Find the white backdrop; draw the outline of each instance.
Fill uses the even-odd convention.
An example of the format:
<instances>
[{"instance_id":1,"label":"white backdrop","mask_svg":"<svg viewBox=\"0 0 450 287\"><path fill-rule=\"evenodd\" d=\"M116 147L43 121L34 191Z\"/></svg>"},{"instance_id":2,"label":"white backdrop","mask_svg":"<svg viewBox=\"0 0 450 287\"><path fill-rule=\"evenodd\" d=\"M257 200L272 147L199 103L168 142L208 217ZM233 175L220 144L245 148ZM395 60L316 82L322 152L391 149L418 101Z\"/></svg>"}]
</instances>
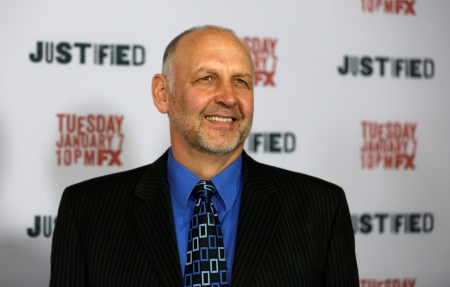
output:
<instances>
[{"instance_id":1,"label":"white backdrop","mask_svg":"<svg viewBox=\"0 0 450 287\"><path fill-rule=\"evenodd\" d=\"M215 24L232 28L249 45L257 62L258 84L255 90L255 117L251 137L246 145L249 154L259 161L323 178L342 186L346 192L354 222L357 256L362 286L449 286L450 249L447 245L450 234L449 151L450 62L449 57L450 2L443 0L281 1L135 1L41 1L25 2L2 1L0 8L0 286L47 286L49 281L51 234L62 191L66 186L88 178L129 169L152 162L169 146L167 118L154 109L150 93L151 76L160 71L163 51L168 42L180 32L196 25ZM65 124L66 114L82 125L80 133ZM343 74L345 57L350 59L349 73ZM42 42L42 60L36 49ZM89 140L88 145L83 147L82 140ZM65 141L59 149L61 135ZM381 144L385 149L373 151ZM361 150L371 144L372 150Z\"/></svg>"}]
</instances>

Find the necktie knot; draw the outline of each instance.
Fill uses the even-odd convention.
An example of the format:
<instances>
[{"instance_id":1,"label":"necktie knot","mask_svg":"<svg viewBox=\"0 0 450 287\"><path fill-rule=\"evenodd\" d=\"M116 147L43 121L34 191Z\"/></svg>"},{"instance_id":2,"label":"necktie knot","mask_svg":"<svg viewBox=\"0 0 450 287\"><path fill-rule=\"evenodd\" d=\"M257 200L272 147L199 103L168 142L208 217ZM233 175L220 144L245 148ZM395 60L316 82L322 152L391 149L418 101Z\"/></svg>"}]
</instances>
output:
<instances>
[{"instance_id":1,"label":"necktie knot","mask_svg":"<svg viewBox=\"0 0 450 287\"><path fill-rule=\"evenodd\" d=\"M217 191L214 185L211 181L200 180L196 185L194 188L192 193L197 199L202 197L211 198L212 195Z\"/></svg>"}]
</instances>

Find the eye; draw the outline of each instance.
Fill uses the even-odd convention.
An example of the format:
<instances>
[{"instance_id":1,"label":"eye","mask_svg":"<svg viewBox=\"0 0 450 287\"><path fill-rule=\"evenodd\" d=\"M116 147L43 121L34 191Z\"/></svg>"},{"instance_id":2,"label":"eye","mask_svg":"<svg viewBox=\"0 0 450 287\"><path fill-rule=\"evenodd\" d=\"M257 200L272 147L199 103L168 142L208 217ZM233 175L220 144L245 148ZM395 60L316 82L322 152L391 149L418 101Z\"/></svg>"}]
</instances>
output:
<instances>
[{"instance_id":1,"label":"eye","mask_svg":"<svg viewBox=\"0 0 450 287\"><path fill-rule=\"evenodd\" d=\"M199 80L206 81L211 81L213 79L212 76L205 76L207 77L203 77Z\"/></svg>"},{"instance_id":2,"label":"eye","mask_svg":"<svg viewBox=\"0 0 450 287\"><path fill-rule=\"evenodd\" d=\"M234 79L234 82L237 84L243 84L247 86L248 86L248 83L244 80L239 78L235 78L237 79Z\"/></svg>"}]
</instances>

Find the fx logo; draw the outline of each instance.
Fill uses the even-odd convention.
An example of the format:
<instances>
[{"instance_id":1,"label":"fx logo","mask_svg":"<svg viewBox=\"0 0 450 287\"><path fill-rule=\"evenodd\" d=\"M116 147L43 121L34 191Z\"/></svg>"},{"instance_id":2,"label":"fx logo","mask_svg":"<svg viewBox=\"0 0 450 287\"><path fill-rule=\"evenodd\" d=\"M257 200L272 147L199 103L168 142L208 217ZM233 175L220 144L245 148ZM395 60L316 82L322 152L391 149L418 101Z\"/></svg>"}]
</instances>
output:
<instances>
[{"instance_id":1,"label":"fx logo","mask_svg":"<svg viewBox=\"0 0 450 287\"><path fill-rule=\"evenodd\" d=\"M97 155L97 164L98 166L102 166L105 161L109 167L114 165L121 166L122 164L119 158L120 154L121 154L122 150L98 150ZM86 156L86 160L88 166L91 161L93 161L94 155L93 151L90 156Z\"/></svg>"}]
</instances>

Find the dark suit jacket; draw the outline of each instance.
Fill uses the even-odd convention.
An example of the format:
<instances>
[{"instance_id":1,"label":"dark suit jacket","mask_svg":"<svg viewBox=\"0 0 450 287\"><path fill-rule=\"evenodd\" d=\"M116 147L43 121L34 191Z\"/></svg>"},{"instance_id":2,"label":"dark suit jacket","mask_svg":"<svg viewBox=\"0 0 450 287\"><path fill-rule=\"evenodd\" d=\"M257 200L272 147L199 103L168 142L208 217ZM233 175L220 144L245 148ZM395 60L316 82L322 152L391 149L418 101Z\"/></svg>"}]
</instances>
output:
<instances>
[{"instance_id":1,"label":"dark suit jacket","mask_svg":"<svg viewBox=\"0 0 450 287\"><path fill-rule=\"evenodd\" d=\"M96 178L68 187L62 197L53 239L51 262L51 286L183 286L183 281L176 240L166 175L167 153L150 165L128 171ZM243 152L244 180L231 285L233 287L256 286L359 286L354 247L354 235L348 208L344 193L340 187L313 177L257 163Z\"/></svg>"}]
</instances>

